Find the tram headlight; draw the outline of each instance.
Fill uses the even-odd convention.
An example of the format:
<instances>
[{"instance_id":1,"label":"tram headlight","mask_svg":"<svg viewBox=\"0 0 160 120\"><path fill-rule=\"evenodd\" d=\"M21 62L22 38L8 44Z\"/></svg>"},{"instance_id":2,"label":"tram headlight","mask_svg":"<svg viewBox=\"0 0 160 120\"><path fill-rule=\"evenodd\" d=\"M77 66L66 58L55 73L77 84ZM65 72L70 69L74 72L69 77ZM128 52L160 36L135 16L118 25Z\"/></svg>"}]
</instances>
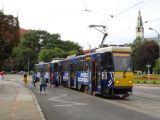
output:
<instances>
[{"instance_id":1,"label":"tram headlight","mask_svg":"<svg viewBox=\"0 0 160 120\"><path fill-rule=\"evenodd\" d=\"M129 81L130 85L132 82L133 81Z\"/></svg>"},{"instance_id":2,"label":"tram headlight","mask_svg":"<svg viewBox=\"0 0 160 120\"><path fill-rule=\"evenodd\" d=\"M117 79L116 83L118 84L119 82Z\"/></svg>"}]
</instances>

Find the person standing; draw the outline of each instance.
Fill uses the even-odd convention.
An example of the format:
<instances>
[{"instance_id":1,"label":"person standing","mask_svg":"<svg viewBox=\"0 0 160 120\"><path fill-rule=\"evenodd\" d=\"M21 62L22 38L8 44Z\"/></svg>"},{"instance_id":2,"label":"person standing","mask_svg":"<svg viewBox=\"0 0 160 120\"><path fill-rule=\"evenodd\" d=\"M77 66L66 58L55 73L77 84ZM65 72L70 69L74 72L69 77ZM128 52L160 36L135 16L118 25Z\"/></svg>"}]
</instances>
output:
<instances>
[{"instance_id":1,"label":"person standing","mask_svg":"<svg viewBox=\"0 0 160 120\"><path fill-rule=\"evenodd\" d=\"M46 72L44 76L44 77L46 81L46 83L49 83L50 81L50 76L48 72Z\"/></svg>"},{"instance_id":2,"label":"person standing","mask_svg":"<svg viewBox=\"0 0 160 120\"><path fill-rule=\"evenodd\" d=\"M28 74L24 73L24 77L23 80L26 87L28 80L27 79L27 75Z\"/></svg>"},{"instance_id":3,"label":"person standing","mask_svg":"<svg viewBox=\"0 0 160 120\"><path fill-rule=\"evenodd\" d=\"M1 70L0 73L0 80L3 80L3 76Z\"/></svg>"},{"instance_id":4,"label":"person standing","mask_svg":"<svg viewBox=\"0 0 160 120\"><path fill-rule=\"evenodd\" d=\"M55 77L54 72L52 72L51 75L51 87L55 86L54 85L54 83Z\"/></svg>"},{"instance_id":5,"label":"person standing","mask_svg":"<svg viewBox=\"0 0 160 120\"><path fill-rule=\"evenodd\" d=\"M46 86L46 81L44 77L44 74L41 74L40 79L40 95L42 91L42 88L45 94Z\"/></svg>"},{"instance_id":6,"label":"person standing","mask_svg":"<svg viewBox=\"0 0 160 120\"><path fill-rule=\"evenodd\" d=\"M35 72L33 72L32 75L32 83L35 88L36 86L37 78Z\"/></svg>"},{"instance_id":7,"label":"person standing","mask_svg":"<svg viewBox=\"0 0 160 120\"><path fill-rule=\"evenodd\" d=\"M36 77L36 81L39 82L41 73L39 72L37 72Z\"/></svg>"}]
</instances>

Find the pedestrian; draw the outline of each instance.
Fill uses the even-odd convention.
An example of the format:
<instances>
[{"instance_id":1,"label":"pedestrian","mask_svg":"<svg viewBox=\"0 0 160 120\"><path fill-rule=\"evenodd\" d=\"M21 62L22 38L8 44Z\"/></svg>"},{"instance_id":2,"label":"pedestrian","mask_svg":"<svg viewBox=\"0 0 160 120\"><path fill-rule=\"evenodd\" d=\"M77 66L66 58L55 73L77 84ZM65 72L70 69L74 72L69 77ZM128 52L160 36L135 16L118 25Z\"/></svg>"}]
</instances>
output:
<instances>
[{"instance_id":1,"label":"pedestrian","mask_svg":"<svg viewBox=\"0 0 160 120\"><path fill-rule=\"evenodd\" d=\"M44 76L44 77L46 81L46 83L49 83L50 81L50 76L48 72L46 72Z\"/></svg>"},{"instance_id":2,"label":"pedestrian","mask_svg":"<svg viewBox=\"0 0 160 120\"><path fill-rule=\"evenodd\" d=\"M36 86L37 78L35 72L33 72L32 75L32 83L35 88Z\"/></svg>"},{"instance_id":3,"label":"pedestrian","mask_svg":"<svg viewBox=\"0 0 160 120\"><path fill-rule=\"evenodd\" d=\"M46 86L46 81L44 77L44 74L41 74L40 79L40 95L42 91L42 88L45 94Z\"/></svg>"},{"instance_id":4,"label":"pedestrian","mask_svg":"<svg viewBox=\"0 0 160 120\"><path fill-rule=\"evenodd\" d=\"M51 77L50 82L52 88L54 84L54 72L51 72Z\"/></svg>"},{"instance_id":5,"label":"pedestrian","mask_svg":"<svg viewBox=\"0 0 160 120\"><path fill-rule=\"evenodd\" d=\"M41 73L39 71L36 75L36 82L39 82Z\"/></svg>"},{"instance_id":6,"label":"pedestrian","mask_svg":"<svg viewBox=\"0 0 160 120\"><path fill-rule=\"evenodd\" d=\"M54 83L55 87L58 87L59 86L58 79L58 73L56 71L54 74Z\"/></svg>"},{"instance_id":7,"label":"pedestrian","mask_svg":"<svg viewBox=\"0 0 160 120\"><path fill-rule=\"evenodd\" d=\"M25 72L24 74L24 78L23 79L25 86L26 86L28 82L27 78L27 74Z\"/></svg>"},{"instance_id":8,"label":"pedestrian","mask_svg":"<svg viewBox=\"0 0 160 120\"><path fill-rule=\"evenodd\" d=\"M0 80L3 80L3 76L1 70L0 73Z\"/></svg>"}]
</instances>

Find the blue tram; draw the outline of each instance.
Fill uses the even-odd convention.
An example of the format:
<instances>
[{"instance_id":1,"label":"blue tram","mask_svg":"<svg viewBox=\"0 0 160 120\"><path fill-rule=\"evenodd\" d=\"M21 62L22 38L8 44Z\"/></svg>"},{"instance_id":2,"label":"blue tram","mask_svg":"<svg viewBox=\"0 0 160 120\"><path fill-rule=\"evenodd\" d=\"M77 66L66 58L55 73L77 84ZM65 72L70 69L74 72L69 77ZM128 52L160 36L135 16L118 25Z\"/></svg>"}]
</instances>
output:
<instances>
[{"instance_id":1,"label":"blue tram","mask_svg":"<svg viewBox=\"0 0 160 120\"><path fill-rule=\"evenodd\" d=\"M56 71L58 75L59 83L63 84L64 87L74 88L90 94L100 94L104 95L121 96L126 97L132 94L133 80L132 64L131 55L131 49L130 47L114 46L111 46L107 47L98 49L93 53L92 53L85 55L77 56L73 56L57 62L57 69L55 66L54 71Z\"/></svg>"}]
</instances>

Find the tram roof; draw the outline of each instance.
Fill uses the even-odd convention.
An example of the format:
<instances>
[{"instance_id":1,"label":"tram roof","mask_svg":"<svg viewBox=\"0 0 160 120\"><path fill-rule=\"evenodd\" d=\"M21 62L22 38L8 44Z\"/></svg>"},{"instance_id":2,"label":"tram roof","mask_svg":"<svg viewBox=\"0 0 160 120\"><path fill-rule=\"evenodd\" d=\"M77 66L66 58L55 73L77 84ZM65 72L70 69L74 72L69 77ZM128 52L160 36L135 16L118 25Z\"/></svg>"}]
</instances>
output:
<instances>
[{"instance_id":1,"label":"tram roof","mask_svg":"<svg viewBox=\"0 0 160 120\"><path fill-rule=\"evenodd\" d=\"M50 62L53 63L58 63L63 60L65 59L54 59Z\"/></svg>"},{"instance_id":2,"label":"tram roof","mask_svg":"<svg viewBox=\"0 0 160 120\"><path fill-rule=\"evenodd\" d=\"M105 47L97 49L96 52L97 53L110 52L131 52L131 48L130 47L120 46L108 46L110 47Z\"/></svg>"},{"instance_id":3,"label":"tram roof","mask_svg":"<svg viewBox=\"0 0 160 120\"><path fill-rule=\"evenodd\" d=\"M42 65L46 63L43 61L42 61L37 64L35 64L35 66L38 65Z\"/></svg>"}]
</instances>

